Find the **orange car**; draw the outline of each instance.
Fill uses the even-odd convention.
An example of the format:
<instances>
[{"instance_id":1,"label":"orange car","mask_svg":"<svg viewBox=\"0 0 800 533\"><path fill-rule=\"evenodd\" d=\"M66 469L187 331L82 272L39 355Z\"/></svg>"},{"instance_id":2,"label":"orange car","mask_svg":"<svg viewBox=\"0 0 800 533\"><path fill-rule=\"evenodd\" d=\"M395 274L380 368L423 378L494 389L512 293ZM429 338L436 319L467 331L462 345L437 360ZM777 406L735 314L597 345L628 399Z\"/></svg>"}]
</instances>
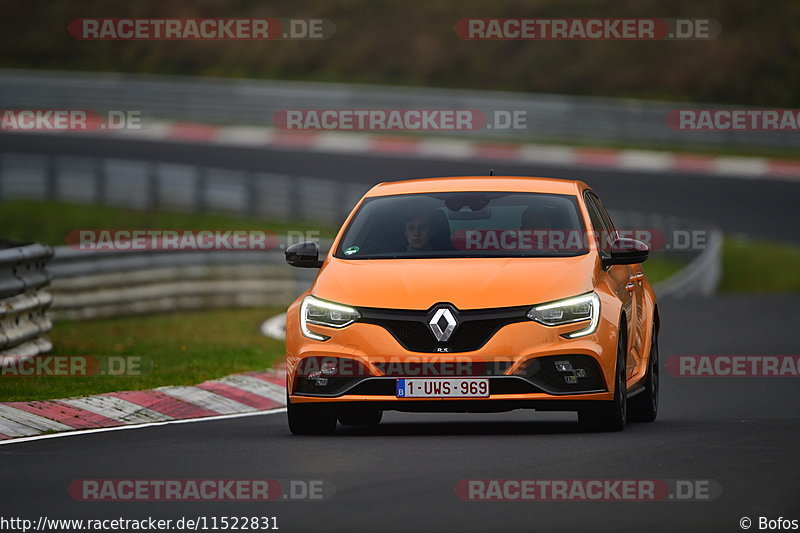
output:
<instances>
[{"instance_id":1,"label":"orange car","mask_svg":"<svg viewBox=\"0 0 800 533\"><path fill-rule=\"evenodd\" d=\"M422 179L377 184L359 201L322 261L316 242L297 243L286 250L287 263L299 267L321 268L312 286L289 306L286 319L287 405L290 430L296 434L331 434L338 424L379 424L384 410L423 412L501 412L519 408L577 411L580 423L592 430L618 431L629 421L654 421L658 402L657 301L640 264L649 256L645 243L620 237L599 198L584 182L558 179L489 176Z\"/></svg>"}]
</instances>

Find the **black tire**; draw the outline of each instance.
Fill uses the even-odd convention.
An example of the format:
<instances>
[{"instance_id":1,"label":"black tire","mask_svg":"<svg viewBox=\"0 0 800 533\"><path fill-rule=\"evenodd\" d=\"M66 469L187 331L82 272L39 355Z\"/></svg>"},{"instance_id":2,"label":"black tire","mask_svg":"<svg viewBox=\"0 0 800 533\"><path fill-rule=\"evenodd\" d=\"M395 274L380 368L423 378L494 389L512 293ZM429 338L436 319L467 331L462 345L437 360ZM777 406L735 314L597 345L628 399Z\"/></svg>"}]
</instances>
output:
<instances>
[{"instance_id":1,"label":"black tire","mask_svg":"<svg viewBox=\"0 0 800 533\"><path fill-rule=\"evenodd\" d=\"M579 423L585 430L599 432L610 432L624 430L627 416L626 355L627 349L627 342L624 322L618 335L617 356L615 371L615 390L613 400L609 401L599 401L590 407L582 409L578 412Z\"/></svg>"},{"instance_id":2,"label":"black tire","mask_svg":"<svg viewBox=\"0 0 800 533\"><path fill-rule=\"evenodd\" d=\"M334 433L336 428L337 420L335 412L327 406L322 406L311 404L295 404L287 403L288 422L290 431L296 435L330 435Z\"/></svg>"},{"instance_id":3,"label":"black tire","mask_svg":"<svg viewBox=\"0 0 800 533\"><path fill-rule=\"evenodd\" d=\"M657 418L659 387L659 363L657 333L655 326L653 326L652 340L649 357L647 375L645 379L645 389L628 401L628 421L633 422L641 422L646 423L653 422Z\"/></svg>"},{"instance_id":4,"label":"black tire","mask_svg":"<svg viewBox=\"0 0 800 533\"><path fill-rule=\"evenodd\" d=\"M338 417L339 422L344 425L364 425L366 426L379 424L382 418L383 413L381 410L366 407L362 408L347 408L339 412Z\"/></svg>"}]
</instances>

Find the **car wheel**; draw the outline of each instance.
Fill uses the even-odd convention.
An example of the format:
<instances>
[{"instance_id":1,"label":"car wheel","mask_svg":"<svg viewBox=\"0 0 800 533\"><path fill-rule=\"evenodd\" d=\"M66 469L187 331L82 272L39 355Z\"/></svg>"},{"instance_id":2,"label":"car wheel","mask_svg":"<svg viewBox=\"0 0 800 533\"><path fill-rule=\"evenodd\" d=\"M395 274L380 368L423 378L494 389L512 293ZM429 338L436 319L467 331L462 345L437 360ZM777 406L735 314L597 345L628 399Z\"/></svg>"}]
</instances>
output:
<instances>
[{"instance_id":1,"label":"car wheel","mask_svg":"<svg viewBox=\"0 0 800 533\"><path fill-rule=\"evenodd\" d=\"M338 419L341 424L346 425L375 425L379 424L382 418L382 411L377 409L367 408L351 408L341 411L338 415Z\"/></svg>"},{"instance_id":2,"label":"car wheel","mask_svg":"<svg viewBox=\"0 0 800 533\"><path fill-rule=\"evenodd\" d=\"M287 411L289 428L291 432L296 435L330 435L335 432L337 421L336 414L327 406L323 406L311 404L291 404L288 400L288 392L287 395Z\"/></svg>"},{"instance_id":3,"label":"car wheel","mask_svg":"<svg viewBox=\"0 0 800 533\"><path fill-rule=\"evenodd\" d=\"M615 390L613 399L609 401L600 401L589 407L583 409L578 412L579 422L584 429L591 431L600 431L607 432L623 430L625 426L627 405L626 366L625 356L627 349L627 342L625 332L619 331L617 347L617 357L615 371Z\"/></svg>"},{"instance_id":4,"label":"car wheel","mask_svg":"<svg viewBox=\"0 0 800 533\"><path fill-rule=\"evenodd\" d=\"M648 369L645 381L645 389L637 395L629 400L628 405L628 420L632 422L652 422L657 418L659 387L659 364L657 334L654 325L651 347L649 356Z\"/></svg>"}]
</instances>

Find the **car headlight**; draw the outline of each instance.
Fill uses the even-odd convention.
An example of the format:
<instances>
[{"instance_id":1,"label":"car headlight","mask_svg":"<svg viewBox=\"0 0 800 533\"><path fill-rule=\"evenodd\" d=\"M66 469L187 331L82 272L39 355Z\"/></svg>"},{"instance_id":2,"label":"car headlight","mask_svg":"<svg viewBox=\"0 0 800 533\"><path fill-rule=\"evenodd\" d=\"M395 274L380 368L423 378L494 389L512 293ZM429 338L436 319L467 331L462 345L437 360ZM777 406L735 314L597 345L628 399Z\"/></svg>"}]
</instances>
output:
<instances>
[{"instance_id":1,"label":"car headlight","mask_svg":"<svg viewBox=\"0 0 800 533\"><path fill-rule=\"evenodd\" d=\"M301 317L300 324L303 335L314 340L327 340L329 337L312 332L308 328L308 324L320 325L335 328L343 328L360 318L360 315L356 309L318 299L312 296L306 296L302 301L300 313Z\"/></svg>"},{"instance_id":2,"label":"car headlight","mask_svg":"<svg viewBox=\"0 0 800 533\"><path fill-rule=\"evenodd\" d=\"M535 306L527 313L527 318L548 326L555 326L589 320L588 327L563 335L568 338L575 338L595 333L599 322L600 308L600 300L595 292L585 294L541 305Z\"/></svg>"}]
</instances>

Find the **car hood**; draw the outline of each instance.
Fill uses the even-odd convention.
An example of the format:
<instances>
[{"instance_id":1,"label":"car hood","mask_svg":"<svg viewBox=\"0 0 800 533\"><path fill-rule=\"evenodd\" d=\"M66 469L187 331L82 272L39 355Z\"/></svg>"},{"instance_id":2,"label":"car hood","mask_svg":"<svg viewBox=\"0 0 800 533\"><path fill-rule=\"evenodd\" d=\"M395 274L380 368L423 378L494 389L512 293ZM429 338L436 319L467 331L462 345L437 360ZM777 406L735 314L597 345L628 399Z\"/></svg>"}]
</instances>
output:
<instances>
[{"instance_id":1,"label":"car hood","mask_svg":"<svg viewBox=\"0 0 800 533\"><path fill-rule=\"evenodd\" d=\"M552 258L485 258L345 260L331 257L322 268L310 292L318 298L358 307L426 310L436 303L448 302L460 309L473 309L530 305L554 300L590 291L594 284L596 261L594 254L585 254L580 256Z\"/></svg>"}]
</instances>

